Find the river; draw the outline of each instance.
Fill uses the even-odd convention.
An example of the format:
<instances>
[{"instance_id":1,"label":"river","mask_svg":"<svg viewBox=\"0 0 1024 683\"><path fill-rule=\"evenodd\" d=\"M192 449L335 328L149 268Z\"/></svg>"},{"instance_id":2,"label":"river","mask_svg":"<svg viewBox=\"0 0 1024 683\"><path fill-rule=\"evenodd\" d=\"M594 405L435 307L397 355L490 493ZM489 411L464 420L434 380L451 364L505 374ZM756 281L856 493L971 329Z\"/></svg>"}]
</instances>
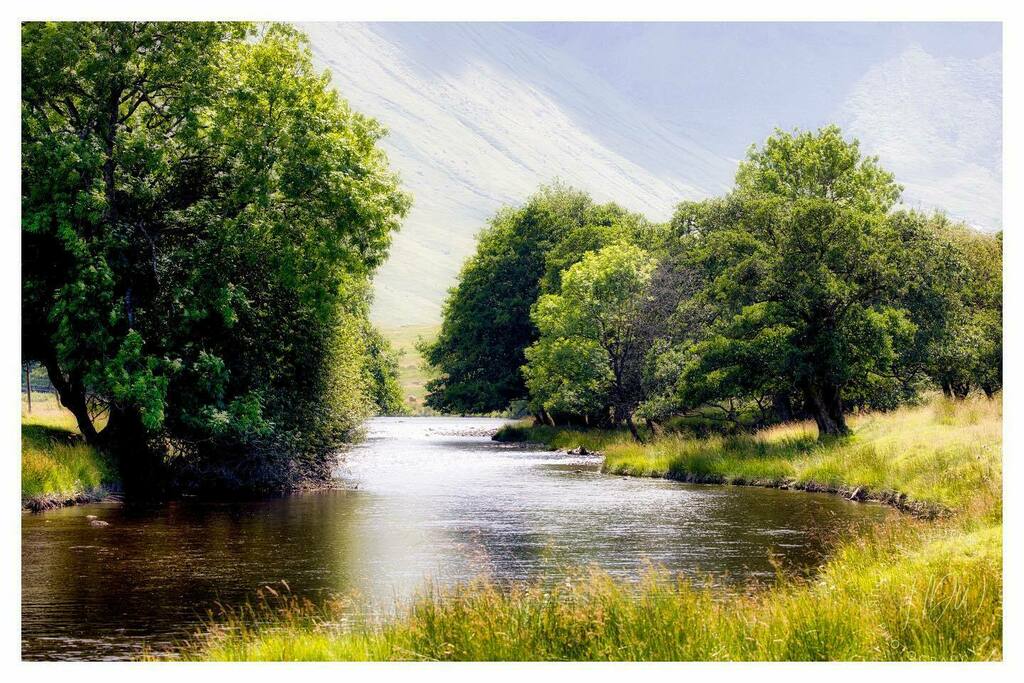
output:
<instances>
[{"instance_id":1,"label":"river","mask_svg":"<svg viewBox=\"0 0 1024 683\"><path fill-rule=\"evenodd\" d=\"M774 575L773 558L792 569L816 567L832 539L854 526L874 523L892 513L882 506L852 503L829 495L742 487L700 486L600 474L600 457L574 456L493 442L488 437L503 421L483 418L377 418L368 423L368 439L345 455L337 471L339 488L260 501L213 503L187 500L141 509L108 502L22 516L22 652L25 659L123 659L170 649L194 632L217 602L241 605L261 586L286 580L294 594L315 598L326 593L355 594L363 605L389 609L429 581L446 586L485 574L497 581L554 580L593 564L622 579L637 580L650 565L723 585L723 589ZM110 526L92 526L86 515L94 515Z\"/></svg>"}]
</instances>

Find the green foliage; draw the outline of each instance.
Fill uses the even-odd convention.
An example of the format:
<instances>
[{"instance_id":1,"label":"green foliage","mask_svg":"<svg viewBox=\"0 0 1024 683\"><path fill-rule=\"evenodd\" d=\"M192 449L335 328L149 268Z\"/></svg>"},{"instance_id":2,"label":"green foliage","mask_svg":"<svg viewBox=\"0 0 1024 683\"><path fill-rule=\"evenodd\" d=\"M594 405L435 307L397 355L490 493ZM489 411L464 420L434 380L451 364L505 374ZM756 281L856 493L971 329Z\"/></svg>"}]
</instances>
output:
<instances>
[{"instance_id":1,"label":"green foliage","mask_svg":"<svg viewBox=\"0 0 1024 683\"><path fill-rule=\"evenodd\" d=\"M520 369L525 361L524 349L538 339L538 332L528 313L541 294L558 291L562 271L581 259L589 251L613 244L640 242L649 244L657 239L658 228L640 217L612 204L598 205L582 192L557 184L542 188L519 209L504 208L480 234L476 253L467 261L442 310L443 319L437 339L423 348L424 356L439 375L427 383L429 407L446 413L487 413L506 410L511 402L526 398L527 392Z\"/></svg>"},{"instance_id":2,"label":"green foliage","mask_svg":"<svg viewBox=\"0 0 1024 683\"><path fill-rule=\"evenodd\" d=\"M949 246L951 258L958 266L953 286L947 285L942 291L945 314L941 326L936 326L924 343L926 371L947 395L963 398L973 389L981 389L990 397L1002 387L1002 233L992 237L949 222L936 216L934 228Z\"/></svg>"},{"instance_id":3,"label":"green foliage","mask_svg":"<svg viewBox=\"0 0 1024 683\"><path fill-rule=\"evenodd\" d=\"M364 368L365 382L376 412L385 415L401 415L407 412L402 393L402 387L399 381L399 355L382 333L372 326L367 326L365 333L366 347Z\"/></svg>"},{"instance_id":4,"label":"green foliage","mask_svg":"<svg viewBox=\"0 0 1024 683\"><path fill-rule=\"evenodd\" d=\"M648 288L655 266L654 260L637 246L613 245L588 254L562 274L559 292L542 296L533 309L532 318L540 333L539 339L525 353L528 363L523 369L535 412L603 415L612 407L614 422L628 419L641 399L640 368L647 349L643 310L650 296Z\"/></svg>"},{"instance_id":5,"label":"green foliage","mask_svg":"<svg viewBox=\"0 0 1024 683\"><path fill-rule=\"evenodd\" d=\"M613 205L596 205L587 194L558 185L542 188L521 207L502 209L480 235L476 253L466 262L444 305L442 328L436 340L423 348L424 356L440 375L427 383L427 405L442 412L481 413L505 410L511 402L528 397L520 369L525 361L524 350L537 339L537 331L530 319L530 309L542 292L557 291L561 271L581 259L587 251L616 242L651 238L658 230L641 218Z\"/></svg>"},{"instance_id":6,"label":"green foliage","mask_svg":"<svg viewBox=\"0 0 1024 683\"><path fill-rule=\"evenodd\" d=\"M423 356L441 375L427 383L427 405L443 412L478 413L501 409L526 393L518 370L522 362L522 351L533 339L535 334L527 312L538 294L538 282L544 271L544 254L567 220L580 213L588 200L580 194L559 188L542 191L519 210L503 209L492 220L490 226L480 234L476 253L463 265L457 284L450 292L442 311L442 327L437 339L422 348Z\"/></svg>"},{"instance_id":7,"label":"green foliage","mask_svg":"<svg viewBox=\"0 0 1024 683\"><path fill-rule=\"evenodd\" d=\"M316 73L303 37L291 27L240 24L119 22L23 25L23 330L26 358L42 360L65 405L74 412L87 440L107 443L124 458L168 461L188 485L274 488L327 473L329 454L389 390L381 387L390 366L368 330L368 277L382 260L409 204L377 143L385 132L378 123L351 110L329 85L329 75ZM90 408L108 408L110 423L100 436L91 423Z\"/></svg>"},{"instance_id":8,"label":"green foliage","mask_svg":"<svg viewBox=\"0 0 1024 683\"><path fill-rule=\"evenodd\" d=\"M753 147L737 173L737 186L725 207L714 204L711 221L689 218L680 251L684 264L700 272L702 285L697 304L714 310L714 320L694 342L679 382L681 404L692 407L711 400L745 395L767 397L779 392L799 392L824 434L845 433L843 391L892 372L899 350L917 330L896 299L903 285L901 236L886 215L901 193L892 176L879 167L876 159L861 156L857 142L845 142L838 129L829 126L816 133L776 133L760 148Z\"/></svg>"},{"instance_id":9,"label":"green foliage","mask_svg":"<svg viewBox=\"0 0 1024 683\"><path fill-rule=\"evenodd\" d=\"M823 438L847 432L845 413L859 409L894 410L935 385L961 399L976 387L991 396L1000 389L1002 345L1001 242L942 217L897 208L901 188L889 173L832 125L815 132L777 132L751 151L737 173L735 190L723 198L680 203L667 230L612 205L593 206L586 196L556 187L543 190L519 210L504 210L485 233L448 301L440 338L423 350L440 375L429 383L431 405L441 410L482 413L528 396L530 408L541 420L596 425L643 419L652 426L681 418L732 432L804 416L813 417ZM641 246L650 257L640 288L628 268L593 276L604 280L566 290L566 280L595 254L614 253Z\"/></svg>"}]
</instances>

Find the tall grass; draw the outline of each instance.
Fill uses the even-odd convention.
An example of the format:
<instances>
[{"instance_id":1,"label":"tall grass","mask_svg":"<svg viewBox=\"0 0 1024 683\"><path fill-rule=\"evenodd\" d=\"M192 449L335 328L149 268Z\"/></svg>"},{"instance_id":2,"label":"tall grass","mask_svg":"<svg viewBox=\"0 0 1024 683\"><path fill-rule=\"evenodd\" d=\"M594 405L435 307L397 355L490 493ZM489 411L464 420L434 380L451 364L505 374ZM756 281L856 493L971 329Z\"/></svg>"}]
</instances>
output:
<instances>
[{"instance_id":1,"label":"tall grass","mask_svg":"<svg viewBox=\"0 0 1024 683\"><path fill-rule=\"evenodd\" d=\"M553 586L539 585L502 589L484 581L447 591L426 590L397 617L373 624L347 615L345 602L320 607L290 599L236 612L188 646L184 654L187 659L228 660L983 660L1001 659L1001 527L977 531L912 523L888 527L843 548L814 581L783 579L771 589L750 594L727 594L651 572L638 588L617 582L595 569Z\"/></svg>"},{"instance_id":2,"label":"tall grass","mask_svg":"<svg viewBox=\"0 0 1024 683\"><path fill-rule=\"evenodd\" d=\"M964 401L954 401L939 397L921 406L907 407L887 413L867 413L850 417L853 436L820 442L814 424L806 421L775 426L752 434L698 438L681 434L669 434L638 444L625 431L558 429L521 423L505 427L495 438L500 440L541 442L555 448L585 447L605 453L604 471L614 474L659 477L696 482L785 486L857 493L858 497L876 497L931 511L964 509L980 494L991 498L1001 487L1001 401L979 397Z\"/></svg>"},{"instance_id":3,"label":"tall grass","mask_svg":"<svg viewBox=\"0 0 1024 683\"><path fill-rule=\"evenodd\" d=\"M22 425L21 487L23 504L35 507L45 507L97 493L104 487L113 485L116 480L115 472L108 458L100 451L84 443L74 429L74 421L71 415L57 413L41 416L23 416Z\"/></svg>"},{"instance_id":4,"label":"tall grass","mask_svg":"<svg viewBox=\"0 0 1024 683\"><path fill-rule=\"evenodd\" d=\"M372 622L355 616L350 604L338 601L319 605L287 598L225 613L183 650L186 659L223 660L999 660L1002 656L1001 406L980 399L958 404L939 399L926 406L853 418L854 437L819 443L812 424L784 425L743 437L700 439L668 436L643 446L620 434L512 425L503 438L541 440L557 448L580 446L607 452L606 468L615 472L657 476L702 476L729 481L818 481L906 492L923 501L946 506L952 514L931 523L904 516L841 544L817 575L810 579L780 575L775 585L762 589L730 593L652 572L637 586L617 582L596 569L561 583L504 588L482 581L448 590L427 589L390 619Z\"/></svg>"},{"instance_id":5,"label":"tall grass","mask_svg":"<svg viewBox=\"0 0 1024 683\"><path fill-rule=\"evenodd\" d=\"M751 435L704 439L670 436L642 445L621 440L606 447L605 470L612 473L673 478L687 480L821 487L827 489L861 489L861 494L904 495L912 501L953 510L965 509L978 495L990 496L1001 488L1001 435L1002 413L1000 400L980 398L959 402L938 398L925 405L904 408L888 413L868 413L851 418L852 437L819 442L813 425L801 423L774 427Z\"/></svg>"}]
</instances>

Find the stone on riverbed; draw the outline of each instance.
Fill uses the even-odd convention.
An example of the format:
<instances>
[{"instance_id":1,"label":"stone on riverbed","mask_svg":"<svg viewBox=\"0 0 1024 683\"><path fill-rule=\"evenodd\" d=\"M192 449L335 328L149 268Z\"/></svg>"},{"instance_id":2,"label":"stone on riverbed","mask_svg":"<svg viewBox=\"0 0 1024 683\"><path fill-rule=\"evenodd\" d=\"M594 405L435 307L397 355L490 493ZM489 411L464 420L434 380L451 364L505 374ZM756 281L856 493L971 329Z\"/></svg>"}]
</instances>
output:
<instances>
[{"instance_id":1,"label":"stone on riverbed","mask_svg":"<svg viewBox=\"0 0 1024 683\"><path fill-rule=\"evenodd\" d=\"M96 527L105 527L110 526L108 522L96 519L90 520L90 525Z\"/></svg>"}]
</instances>

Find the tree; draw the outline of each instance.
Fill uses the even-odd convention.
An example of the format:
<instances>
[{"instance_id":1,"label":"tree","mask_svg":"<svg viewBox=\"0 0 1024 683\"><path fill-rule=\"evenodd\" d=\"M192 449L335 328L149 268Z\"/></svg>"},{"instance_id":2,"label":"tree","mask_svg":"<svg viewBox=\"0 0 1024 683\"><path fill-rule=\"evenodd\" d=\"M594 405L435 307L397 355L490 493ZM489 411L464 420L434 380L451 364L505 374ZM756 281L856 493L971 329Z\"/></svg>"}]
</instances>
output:
<instances>
[{"instance_id":1,"label":"tree","mask_svg":"<svg viewBox=\"0 0 1024 683\"><path fill-rule=\"evenodd\" d=\"M942 389L947 396L963 399L974 389L981 389L989 398L1002 387L1002 244L1001 235L986 235L961 224L954 224L941 216L934 216L929 223L947 255L945 261L948 265L941 272L945 279L944 286L938 289L943 305L941 323L928 326L929 335L920 344L923 369ZM927 272L926 264L918 271Z\"/></svg>"},{"instance_id":2,"label":"tree","mask_svg":"<svg viewBox=\"0 0 1024 683\"><path fill-rule=\"evenodd\" d=\"M329 454L356 426L370 406L364 368L368 279L383 257L409 203L376 143L385 132L377 123L354 112L329 86L329 75L315 73L303 37L290 27L216 23L118 22L23 25L23 339L30 356L44 362L62 403L74 413L85 438L115 451L126 479L151 485L155 469L169 465L192 486L230 485L270 489L329 474ZM108 415L103 432L96 428L98 412Z\"/></svg>"},{"instance_id":3,"label":"tree","mask_svg":"<svg viewBox=\"0 0 1024 683\"><path fill-rule=\"evenodd\" d=\"M612 424L626 423L635 438L640 439L632 415L643 398L642 373L644 358L650 346L649 330L645 324L651 300L649 289L656 262L640 248L629 245L613 245L586 255L562 274L559 293L541 296L533 310L532 317L540 333L538 340L526 350L527 365L523 369L534 406L546 412L566 412L586 415L598 413L610 406Z\"/></svg>"},{"instance_id":4,"label":"tree","mask_svg":"<svg viewBox=\"0 0 1024 683\"><path fill-rule=\"evenodd\" d=\"M382 415L401 415L407 413L399 380L399 354L379 331L371 325L366 325L364 333L366 347L364 367L365 381L375 412Z\"/></svg>"},{"instance_id":5,"label":"tree","mask_svg":"<svg viewBox=\"0 0 1024 683\"><path fill-rule=\"evenodd\" d=\"M519 369L525 362L524 350L537 339L537 331L530 317L530 308L542 292L557 290L561 271L576 262L588 251L618 240L648 239L657 229L641 218L612 204L596 205L587 194L558 184L541 189L520 208L502 208L479 237L476 253L464 264L455 287L450 290L442 311L442 326L437 340L421 349L427 361L440 375L427 383L427 405L443 412L480 413L503 410L513 401L525 399L528 393Z\"/></svg>"},{"instance_id":6,"label":"tree","mask_svg":"<svg viewBox=\"0 0 1024 683\"><path fill-rule=\"evenodd\" d=\"M729 219L700 223L689 232L682 259L702 271L705 284L697 302L716 311L705 335L691 347L681 389L690 401L791 387L800 393L822 436L846 434L843 391L871 376L890 373L899 348L914 332L913 322L895 300L902 279L899 234L887 216L902 190L873 157L862 157L857 141L846 142L837 128L829 126L815 133L774 133L761 148L751 148L737 175L737 186L730 199Z\"/></svg>"}]
</instances>

